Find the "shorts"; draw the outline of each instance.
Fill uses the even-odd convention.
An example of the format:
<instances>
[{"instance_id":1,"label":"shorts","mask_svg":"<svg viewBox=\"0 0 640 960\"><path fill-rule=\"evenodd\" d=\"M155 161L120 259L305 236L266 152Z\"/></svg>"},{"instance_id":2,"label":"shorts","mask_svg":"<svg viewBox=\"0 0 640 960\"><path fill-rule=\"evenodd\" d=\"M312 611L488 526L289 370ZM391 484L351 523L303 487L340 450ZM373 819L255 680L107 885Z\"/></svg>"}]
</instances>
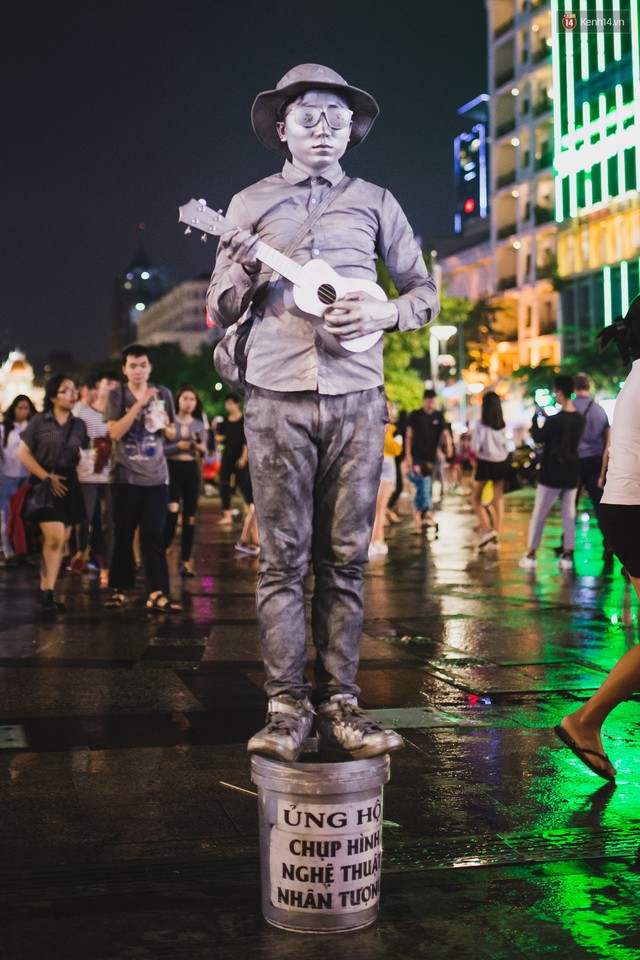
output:
<instances>
[{"instance_id":1,"label":"shorts","mask_svg":"<svg viewBox=\"0 0 640 960\"><path fill-rule=\"evenodd\" d=\"M489 481L504 481L507 477L509 469L509 460L495 462L478 459L476 465L475 480L484 482Z\"/></svg>"},{"instance_id":2,"label":"shorts","mask_svg":"<svg viewBox=\"0 0 640 960\"><path fill-rule=\"evenodd\" d=\"M635 578L640 578L640 505L621 505L601 503L598 510L598 519L605 542L613 551L630 575Z\"/></svg>"},{"instance_id":3,"label":"shorts","mask_svg":"<svg viewBox=\"0 0 640 960\"><path fill-rule=\"evenodd\" d=\"M380 482L389 483L395 485L396 483L396 467L395 458L386 455L383 460Z\"/></svg>"}]
</instances>

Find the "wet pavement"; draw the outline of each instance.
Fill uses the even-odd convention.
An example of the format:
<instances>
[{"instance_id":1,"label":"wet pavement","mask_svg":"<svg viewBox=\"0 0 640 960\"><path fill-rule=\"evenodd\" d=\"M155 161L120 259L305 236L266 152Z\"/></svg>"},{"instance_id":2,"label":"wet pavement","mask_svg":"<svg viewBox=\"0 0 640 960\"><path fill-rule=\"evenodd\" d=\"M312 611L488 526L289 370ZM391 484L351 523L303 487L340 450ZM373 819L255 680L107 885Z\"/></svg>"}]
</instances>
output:
<instances>
[{"instance_id":1,"label":"wet pavement","mask_svg":"<svg viewBox=\"0 0 640 960\"><path fill-rule=\"evenodd\" d=\"M615 787L590 774L554 737L551 727L596 689L614 662L638 639L637 606L618 562L603 566L601 539L593 523L579 521L576 574L558 572L551 547L559 541L559 518L548 525L536 573L519 570L533 496L526 492L509 495L501 549L477 552L466 498L450 494L439 513L440 537L431 543L412 534L408 516L388 531L389 556L371 561L360 676L363 706L405 734L406 748L392 759L391 780L384 792L384 853L380 913L376 924L363 930L315 937L268 927L261 915L257 801L244 744L263 721L265 706L253 598L257 562L233 551L236 532L217 528L218 505L202 502L196 580L173 584L184 593L186 613L178 618L147 613L139 602L120 610L104 610L96 581L68 574L60 582L69 610L52 622L35 614L36 569L0 570L0 774L1 778L0 861L1 954L12 960L181 960L277 958L392 960L404 958L521 960L528 957L640 959L640 761L635 746L640 716L640 697L618 707L607 724L605 743L620 773Z\"/></svg>"}]
</instances>

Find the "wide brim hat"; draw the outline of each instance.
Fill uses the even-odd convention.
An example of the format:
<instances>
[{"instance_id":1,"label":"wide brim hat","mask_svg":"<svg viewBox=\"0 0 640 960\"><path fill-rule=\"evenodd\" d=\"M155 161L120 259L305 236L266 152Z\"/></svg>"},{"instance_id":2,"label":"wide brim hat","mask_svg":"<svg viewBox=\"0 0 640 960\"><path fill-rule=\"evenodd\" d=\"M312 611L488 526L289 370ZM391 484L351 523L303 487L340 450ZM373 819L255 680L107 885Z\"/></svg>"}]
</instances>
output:
<instances>
[{"instance_id":1,"label":"wide brim hat","mask_svg":"<svg viewBox=\"0 0 640 960\"><path fill-rule=\"evenodd\" d=\"M281 119L281 111L284 104L307 90L332 90L341 95L353 112L352 125L348 148L353 148L364 140L379 112L378 104L372 96L361 89L351 86L338 73L323 65L308 63L296 66L286 73L278 83L275 89L262 92L256 98L252 106L251 121L255 134L262 143L274 152L285 154L289 151L286 142L281 141L275 124Z\"/></svg>"}]
</instances>

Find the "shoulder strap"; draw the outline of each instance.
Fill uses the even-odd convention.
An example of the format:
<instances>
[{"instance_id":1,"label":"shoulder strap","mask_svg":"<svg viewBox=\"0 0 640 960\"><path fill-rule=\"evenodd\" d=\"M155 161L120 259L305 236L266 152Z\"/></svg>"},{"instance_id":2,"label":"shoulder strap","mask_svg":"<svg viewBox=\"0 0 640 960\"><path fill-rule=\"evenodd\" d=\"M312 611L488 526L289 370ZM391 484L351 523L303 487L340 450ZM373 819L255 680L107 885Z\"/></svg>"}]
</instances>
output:
<instances>
[{"instance_id":1,"label":"shoulder strap","mask_svg":"<svg viewBox=\"0 0 640 960\"><path fill-rule=\"evenodd\" d=\"M345 190L351 180L345 173L340 182L329 189L320 202L306 218L282 253L288 258L296 249L302 240L337 196ZM271 289L280 275L278 271L273 271L268 281L264 282L254 293L249 314L246 321L249 328L258 327L256 321L260 322L263 316L266 305L266 299ZM251 329L247 336L247 341L243 351L247 354L256 332L255 329Z\"/></svg>"},{"instance_id":2,"label":"shoulder strap","mask_svg":"<svg viewBox=\"0 0 640 960\"><path fill-rule=\"evenodd\" d=\"M307 233L338 195L344 191L348 185L349 179L345 174L340 182L330 188L320 202L307 217L288 245L285 251L283 251L285 256L289 256L296 249L300 242Z\"/></svg>"}]
</instances>

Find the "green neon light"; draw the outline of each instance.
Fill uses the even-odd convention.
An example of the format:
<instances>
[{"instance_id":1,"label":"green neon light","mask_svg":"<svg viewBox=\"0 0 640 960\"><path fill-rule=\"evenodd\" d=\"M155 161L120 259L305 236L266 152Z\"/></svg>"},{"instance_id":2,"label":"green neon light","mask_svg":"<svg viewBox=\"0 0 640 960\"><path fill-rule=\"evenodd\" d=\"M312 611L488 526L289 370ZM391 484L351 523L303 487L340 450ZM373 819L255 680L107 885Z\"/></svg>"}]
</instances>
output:
<instances>
[{"instance_id":1,"label":"green neon light","mask_svg":"<svg viewBox=\"0 0 640 960\"><path fill-rule=\"evenodd\" d=\"M568 131L570 134L575 132L575 80L574 59L572 38L572 34L567 34L565 42L566 56L566 77L567 81L566 88L567 92L568 124ZM571 0L565 0L565 12L570 12L568 5Z\"/></svg>"},{"instance_id":2,"label":"green neon light","mask_svg":"<svg viewBox=\"0 0 640 960\"><path fill-rule=\"evenodd\" d=\"M605 50L604 31L597 29L597 63L599 72L603 72L606 66L605 59Z\"/></svg>"},{"instance_id":3,"label":"green neon light","mask_svg":"<svg viewBox=\"0 0 640 960\"><path fill-rule=\"evenodd\" d=\"M621 284L622 306L622 313L624 314L628 309L630 301L629 298L629 286L628 265L628 261L621 261Z\"/></svg>"},{"instance_id":4,"label":"green neon light","mask_svg":"<svg viewBox=\"0 0 640 960\"><path fill-rule=\"evenodd\" d=\"M615 31L613 39L614 49L614 60L619 61L622 57L622 51L621 34L619 31Z\"/></svg>"},{"instance_id":5,"label":"green neon light","mask_svg":"<svg viewBox=\"0 0 640 960\"><path fill-rule=\"evenodd\" d=\"M560 93L561 89L560 76L560 49L561 38L557 35L558 13L558 0L551 0L551 13L552 31L556 31L553 36L552 57L552 70L554 97L553 122L554 130L554 166L558 169L562 128L561 123L561 116L562 110ZM561 223L564 218L562 187L562 178L558 174L555 178L555 220Z\"/></svg>"},{"instance_id":6,"label":"green neon light","mask_svg":"<svg viewBox=\"0 0 640 960\"><path fill-rule=\"evenodd\" d=\"M612 324L612 294L611 273L611 269L608 265L603 268L604 292L604 321L606 327Z\"/></svg>"},{"instance_id":7,"label":"green neon light","mask_svg":"<svg viewBox=\"0 0 640 960\"><path fill-rule=\"evenodd\" d=\"M581 71L581 78L583 81L588 79L590 74L589 69L589 31L584 29L580 31L580 49ZM585 15L588 13L586 0L580 0L580 12ZM571 41L568 39L568 43Z\"/></svg>"}]
</instances>

